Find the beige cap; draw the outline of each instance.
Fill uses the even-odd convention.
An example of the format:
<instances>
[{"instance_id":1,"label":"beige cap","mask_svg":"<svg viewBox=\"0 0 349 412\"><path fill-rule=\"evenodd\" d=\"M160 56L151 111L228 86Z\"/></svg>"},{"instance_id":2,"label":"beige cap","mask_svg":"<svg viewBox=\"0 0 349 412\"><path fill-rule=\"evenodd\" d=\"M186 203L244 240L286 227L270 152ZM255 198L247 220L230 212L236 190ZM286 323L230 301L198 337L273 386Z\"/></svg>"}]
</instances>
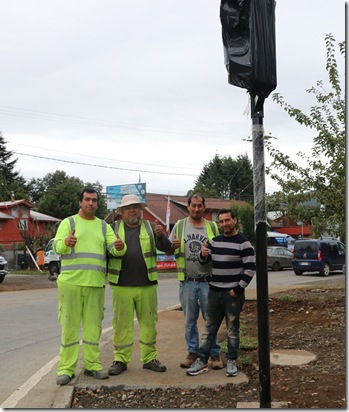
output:
<instances>
[{"instance_id":1,"label":"beige cap","mask_svg":"<svg viewBox=\"0 0 349 412\"><path fill-rule=\"evenodd\" d=\"M121 203L117 208L117 212L118 214L122 214L122 208L128 206L138 204L144 209L147 205L146 203L142 202L138 196L133 194L128 194L130 195L126 195L122 198Z\"/></svg>"}]
</instances>

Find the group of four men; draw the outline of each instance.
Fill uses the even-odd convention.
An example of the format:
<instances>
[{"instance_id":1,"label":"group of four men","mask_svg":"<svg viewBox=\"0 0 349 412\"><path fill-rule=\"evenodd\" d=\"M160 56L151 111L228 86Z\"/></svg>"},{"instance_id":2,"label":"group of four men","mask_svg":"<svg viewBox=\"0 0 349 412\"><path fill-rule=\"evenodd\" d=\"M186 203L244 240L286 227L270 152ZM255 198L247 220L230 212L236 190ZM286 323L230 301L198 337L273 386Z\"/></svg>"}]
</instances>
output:
<instances>
[{"instance_id":1,"label":"group of four men","mask_svg":"<svg viewBox=\"0 0 349 412\"><path fill-rule=\"evenodd\" d=\"M61 272L57 280L58 292L58 317L61 327L61 340L59 362L57 370L57 385L68 384L74 376L79 354L79 328L82 323L82 337L84 374L99 379L104 379L111 375L118 375L127 370L127 366L131 359L134 335L134 312L136 312L140 330L139 339L143 368L158 372L165 372L167 367L158 360L156 346L157 326L157 290L158 276L156 266L157 249L168 254L175 254L178 268L179 296L185 319L185 335L188 351L187 357L180 363L180 367L187 368L187 375L196 375L207 372L209 357L213 369L223 368L217 334L223 318L226 317L228 343L226 376L235 376L237 372L236 362L239 344L239 319L244 301L244 291L255 273L255 261L254 250L246 237L238 232L236 218L231 210L223 209L217 214L221 235L215 222L204 219L205 201L203 196L196 194L189 197L187 207L190 217L178 221L174 226L169 237L165 234L163 226L143 219L142 210L147 206L135 195L125 195L116 211L123 217L111 226L95 216L99 199L98 193L93 188L85 187L80 194L78 213L63 220L58 228L54 243L55 252L61 255ZM113 331L114 360L108 371L104 370L100 360L99 340L101 335L104 312L106 273L112 291L113 313ZM199 333L197 323L200 312L205 320L205 331L199 346Z\"/></svg>"}]
</instances>

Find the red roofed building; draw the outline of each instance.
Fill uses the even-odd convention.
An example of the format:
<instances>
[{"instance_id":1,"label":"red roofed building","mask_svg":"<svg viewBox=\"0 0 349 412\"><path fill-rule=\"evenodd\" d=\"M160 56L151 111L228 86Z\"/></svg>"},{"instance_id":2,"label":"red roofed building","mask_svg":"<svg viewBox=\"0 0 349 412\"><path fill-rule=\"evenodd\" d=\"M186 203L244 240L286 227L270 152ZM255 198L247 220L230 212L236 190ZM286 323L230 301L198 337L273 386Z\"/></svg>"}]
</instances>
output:
<instances>
[{"instance_id":1,"label":"red roofed building","mask_svg":"<svg viewBox=\"0 0 349 412\"><path fill-rule=\"evenodd\" d=\"M279 233L286 234L295 238L295 239L300 238L311 238L312 234L311 227L307 222L298 222L291 218L287 216L278 216L280 217L275 217L271 219L271 229Z\"/></svg>"},{"instance_id":2,"label":"red roofed building","mask_svg":"<svg viewBox=\"0 0 349 412\"><path fill-rule=\"evenodd\" d=\"M6 251L6 245L11 245L15 243L23 243L26 237L35 237L39 235L46 235L49 237L54 235L55 228L60 219L55 218L32 210L36 206L31 202L24 199L11 201L0 202L0 243Z\"/></svg>"},{"instance_id":3,"label":"red roofed building","mask_svg":"<svg viewBox=\"0 0 349 412\"><path fill-rule=\"evenodd\" d=\"M154 222L156 220L166 228L166 218L168 195L160 194L146 193L146 202L147 206L144 210L143 215L144 219ZM226 200L210 198L205 199L206 208L204 218L211 220L217 220L217 216L220 209L224 208L229 209L235 204L240 206L248 204L243 201ZM189 216L187 208L188 196L170 196L170 230L178 220ZM113 221L121 219L121 215L117 215L115 211L111 211L105 220L111 224Z\"/></svg>"},{"instance_id":4,"label":"red roofed building","mask_svg":"<svg viewBox=\"0 0 349 412\"><path fill-rule=\"evenodd\" d=\"M37 212L32 209L36 206L31 202L24 199L10 201L0 202L0 246L3 251L2 254L8 262L11 269L17 269L17 267L26 268L29 260L25 244L31 239L41 235L49 238L54 236L59 219Z\"/></svg>"}]
</instances>

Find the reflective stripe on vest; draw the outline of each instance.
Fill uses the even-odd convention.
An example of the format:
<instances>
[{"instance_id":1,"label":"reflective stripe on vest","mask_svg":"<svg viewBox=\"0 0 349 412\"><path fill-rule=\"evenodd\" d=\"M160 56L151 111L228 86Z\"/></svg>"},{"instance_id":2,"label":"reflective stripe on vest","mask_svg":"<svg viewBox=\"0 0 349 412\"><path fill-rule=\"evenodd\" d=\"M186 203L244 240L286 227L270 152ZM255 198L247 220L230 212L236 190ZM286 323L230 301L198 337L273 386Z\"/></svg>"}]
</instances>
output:
<instances>
[{"instance_id":1,"label":"reflective stripe on vest","mask_svg":"<svg viewBox=\"0 0 349 412\"><path fill-rule=\"evenodd\" d=\"M104 265L92 264L84 263L68 264L67 261L77 259L93 259L98 260L101 262L106 262L106 254L91 253L81 252L75 252L75 246L71 248L71 254L62 254L61 257L62 270L66 271L69 270L91 270L104 273L106 269ZM107 228L105 220L101 220L102 224L102 230L104 241L104 250L106 250L106 234ZM70 224L70 228L71 232L75 229L75 220L71 215L68 219Z\"/></svg>"}]
</instances>

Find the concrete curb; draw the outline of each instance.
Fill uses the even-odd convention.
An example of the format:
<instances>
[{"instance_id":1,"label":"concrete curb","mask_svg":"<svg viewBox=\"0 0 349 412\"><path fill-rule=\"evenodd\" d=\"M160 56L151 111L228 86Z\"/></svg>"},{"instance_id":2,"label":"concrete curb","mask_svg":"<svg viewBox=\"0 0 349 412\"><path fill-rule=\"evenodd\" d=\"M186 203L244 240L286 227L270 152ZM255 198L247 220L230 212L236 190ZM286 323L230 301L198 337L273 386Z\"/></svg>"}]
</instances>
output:
<instances>
[{"instance_id":1,"label":"concrete curb","mask_svg":"<svg viewBox=\"0 0 349 412\"><path fill-rule=\"evenodd\" d=\"M260 408L260 403L258 402L238 402L236 408L237 409L256 409ZM271 408L276 409L284 409L288 408L288 403L286 402L271 402Z\"/></svg>"},{"instance_id":2,"label":"concrete curb","mask_svg":"<svg viewBox=\"0 0 349 412\"><path fill-rule=\"evenodd\" d=\"M53 404L52 408L59 409L67 409L71 408L72 401L73 399L74 389L74 385L68 385L66 386L61 386L58 391L57 395Z\"/></svg>"}]
</instances>

